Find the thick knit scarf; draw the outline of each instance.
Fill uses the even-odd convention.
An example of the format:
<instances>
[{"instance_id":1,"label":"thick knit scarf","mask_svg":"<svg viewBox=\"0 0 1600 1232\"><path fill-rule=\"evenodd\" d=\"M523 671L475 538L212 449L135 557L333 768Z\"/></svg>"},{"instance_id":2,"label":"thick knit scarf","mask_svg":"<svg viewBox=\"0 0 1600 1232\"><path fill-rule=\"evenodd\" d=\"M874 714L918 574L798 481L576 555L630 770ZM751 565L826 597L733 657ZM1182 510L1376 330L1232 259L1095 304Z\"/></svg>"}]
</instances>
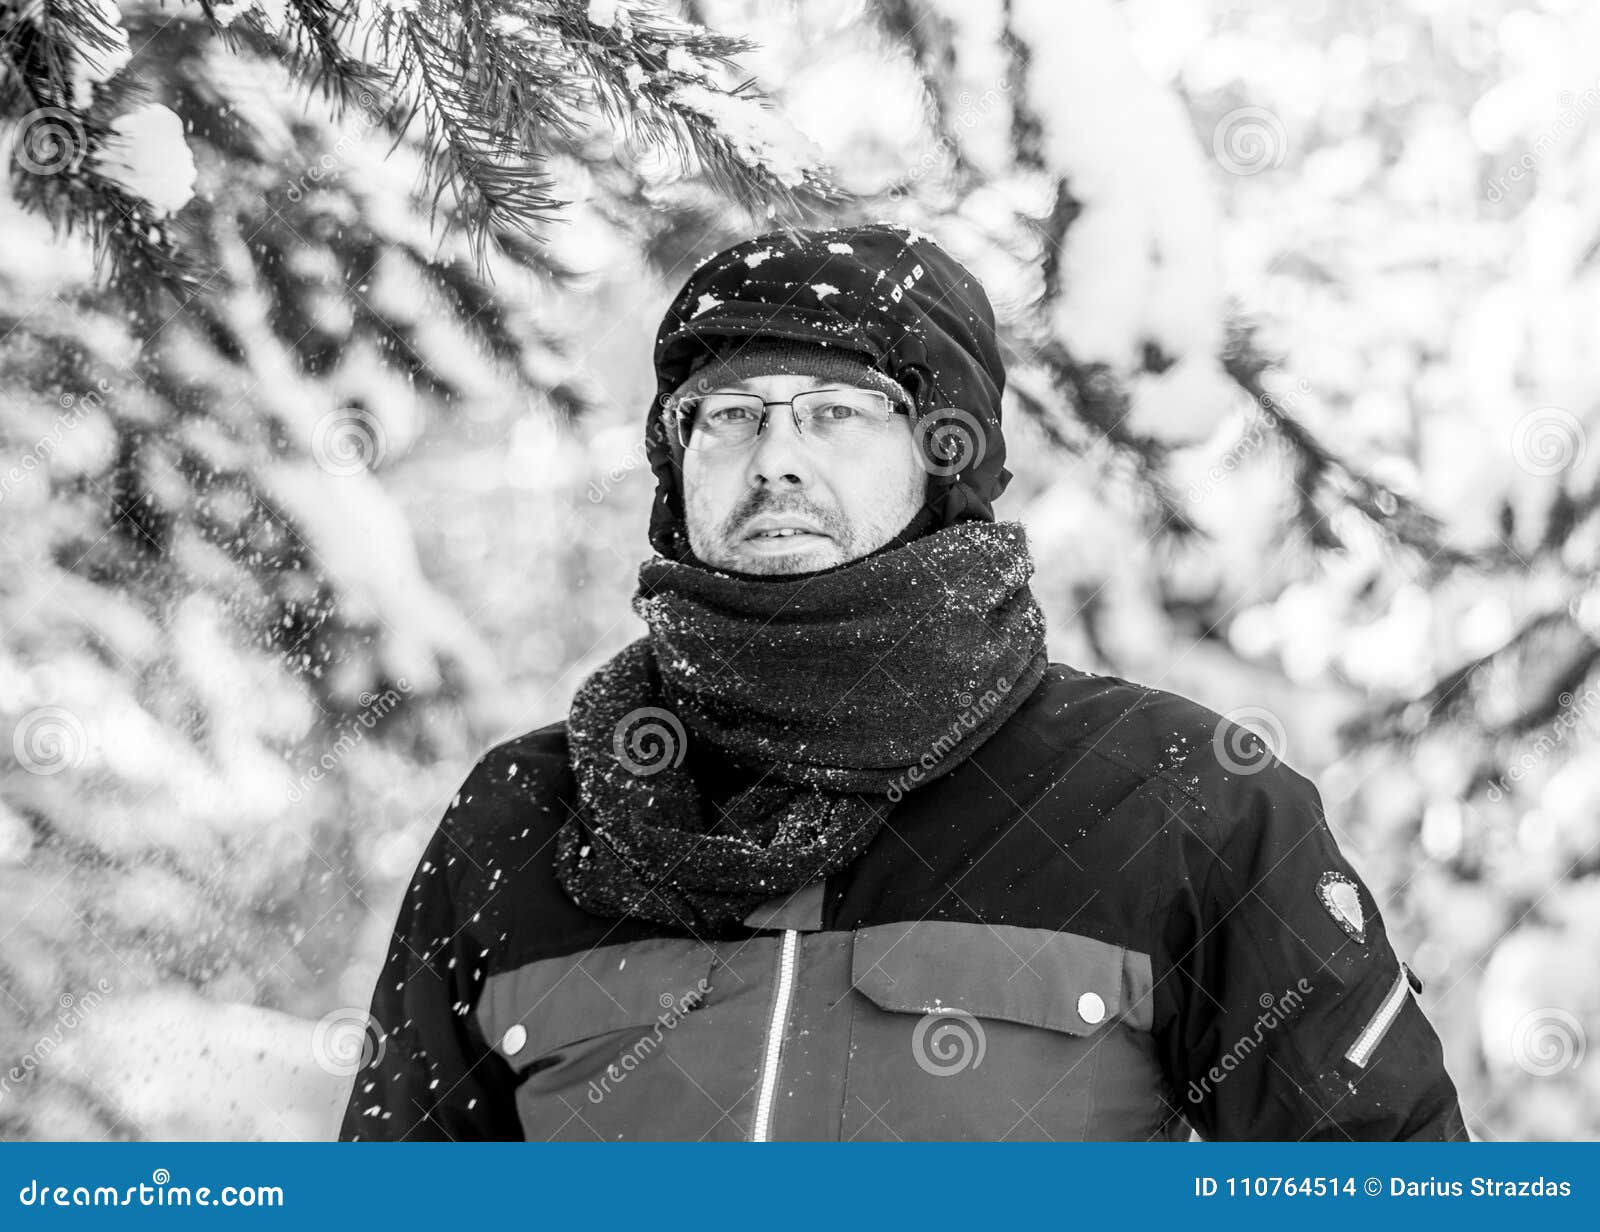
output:
<instances>
[{"instance_id":1,"label":"thick knit scarf","mask_svg":"<svg viewBox=\"0 0 1600 1232\"><path fill-rule=\"evenodd\" d=\"M952 524L900 546L817 572L756 579L656 557L642 565L633 607L650 629L587 679L572 701L566 729L580 807L557 834L556 875L573 901L597 915L639 917L695 930L716 930L742 920L755 906L844 868L872 841L894 801L957 767L1008 719L1037 686L1047 665L1044 619L1028 585L1034 568L1020 522ZM709 807L683 759L691 741L747 774L749 782L720 809Z\"/></svg>"}]
</instances>

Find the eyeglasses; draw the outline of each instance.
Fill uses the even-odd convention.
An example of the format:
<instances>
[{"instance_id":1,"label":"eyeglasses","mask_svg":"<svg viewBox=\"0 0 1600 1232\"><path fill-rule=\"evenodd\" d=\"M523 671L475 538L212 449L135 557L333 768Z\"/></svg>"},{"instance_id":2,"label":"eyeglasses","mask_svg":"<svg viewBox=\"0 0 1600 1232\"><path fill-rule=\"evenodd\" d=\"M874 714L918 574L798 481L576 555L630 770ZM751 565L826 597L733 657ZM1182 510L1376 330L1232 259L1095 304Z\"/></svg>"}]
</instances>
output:
<instances>
[{"instance_id":1,"label":"eyeglasses","mask_svg":"<svg viewBox=\"0 0 1600 1232\"><path fill-rule=\"evenodd\" d=\"M797 433L822 445L846 448L880 434L895 414L912 414L881 391L850 388L808 390L788 400L768 401L753 393L719 392L680 398L668 409L678 443L687 450L710 451L734 448L752 442L764 429L772 406L789 405Z\"/></svg>"}]
</instances>

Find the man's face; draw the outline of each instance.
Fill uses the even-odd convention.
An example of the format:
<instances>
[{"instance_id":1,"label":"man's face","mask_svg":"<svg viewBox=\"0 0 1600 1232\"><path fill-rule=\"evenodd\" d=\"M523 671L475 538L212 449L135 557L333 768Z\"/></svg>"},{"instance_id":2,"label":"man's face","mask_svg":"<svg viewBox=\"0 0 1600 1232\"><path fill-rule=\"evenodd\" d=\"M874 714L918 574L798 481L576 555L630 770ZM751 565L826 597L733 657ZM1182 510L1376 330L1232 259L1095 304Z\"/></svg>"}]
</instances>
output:
<instances>
[{"instance_id":1,"label":"man's face","mask_svg":"<svg viewBox=\"0 0 1600 1232\"><path fill-rule=\"evenodd\" d=\"M894 414L882 432L844 450L797 433L788 406L773 406L762 433L747 444L716 450L686 450L682 460L687 529L692 549L706 564L750 574L800 573L825 568L864 556L891 540L922 507L929 476L917 458L909 416ZM751 377L719 388L758 394L765 400L785 399L814 388L848 388L836 380L799 374ZM773 535L782 528L794 528L804 533Z\"/></svg>"}]
</instances>

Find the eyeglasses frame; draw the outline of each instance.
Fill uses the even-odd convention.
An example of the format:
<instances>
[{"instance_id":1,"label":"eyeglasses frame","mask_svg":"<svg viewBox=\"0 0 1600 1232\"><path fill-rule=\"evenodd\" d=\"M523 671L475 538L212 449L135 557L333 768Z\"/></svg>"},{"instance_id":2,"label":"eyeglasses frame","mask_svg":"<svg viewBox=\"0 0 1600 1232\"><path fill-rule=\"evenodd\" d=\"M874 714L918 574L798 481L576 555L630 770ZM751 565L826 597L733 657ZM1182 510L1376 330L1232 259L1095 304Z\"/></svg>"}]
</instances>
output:
<instances>
[{"instance_id":1,"label":"eyeglasses frame","mask_svg":"<svg viewBox=\"0 0 1600 1232\"><path fill-rule=\"evenodd\" d=\"M797 436L806 440L806 435L800 424L800 418L794 406L794 399L812 394L834 392L854 392L869 393L882 398L888 403L891 415L899 414L914 417L914 408L880 390L869 390L858 387L823 387L816 389L802 391L789 399L775 400L760 399L763 408L755 434L743 444L748 445L759 439L767 424L772 406L785 405L789 407ZM692 405L693 401L720 392L759 399L759 395L736 390L728 390L692 395L679 400L670 408L670 416L673 426L673 438L681 450L687 451L689 447L684 429L685 404Z\"/></svg>"}]
</instances>

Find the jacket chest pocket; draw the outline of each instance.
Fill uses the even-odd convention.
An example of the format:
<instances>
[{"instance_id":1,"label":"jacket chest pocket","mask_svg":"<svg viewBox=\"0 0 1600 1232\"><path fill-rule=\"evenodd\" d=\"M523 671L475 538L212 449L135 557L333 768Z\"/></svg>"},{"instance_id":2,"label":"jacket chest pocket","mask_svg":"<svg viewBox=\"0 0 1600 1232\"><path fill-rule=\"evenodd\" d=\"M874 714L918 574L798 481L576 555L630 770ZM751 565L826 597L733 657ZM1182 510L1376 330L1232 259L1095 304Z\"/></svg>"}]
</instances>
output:
<instances>
[{"instance_id":1,"label":"jacket chest pocket","mask_svg":"<svg viewBox=\"0 0 1600 1232\"><path fill-rule=\"evenodd\" d=\"M670 1115L641 1115L640 1109L673 1107L685 1097L683 1071L671 1062L672 1035L707 998L713 951L693 939L659 938L594 948L579 954L539 960L488 979L476 1013L488 1045L518 1074L517 1107L528 1140L672 1137L681 1129Z\"/></svg>"},{"instance_id":2,"label":"jacket chest pocket","mask_svg":"<svg viewBox=\"0 0 1600 1232\"><path fill-rule=\"evenodd\" d=\"M1090 1137L1149 1136L1164 1117L1161 1078L1149 1032L1150 970L1148 957L1093 938L1054 930L931 920L873 926L856 931L851 962L854 1007L841 1136L860 1139L1079 1140Z\"/></svg>"}]
</instances>

